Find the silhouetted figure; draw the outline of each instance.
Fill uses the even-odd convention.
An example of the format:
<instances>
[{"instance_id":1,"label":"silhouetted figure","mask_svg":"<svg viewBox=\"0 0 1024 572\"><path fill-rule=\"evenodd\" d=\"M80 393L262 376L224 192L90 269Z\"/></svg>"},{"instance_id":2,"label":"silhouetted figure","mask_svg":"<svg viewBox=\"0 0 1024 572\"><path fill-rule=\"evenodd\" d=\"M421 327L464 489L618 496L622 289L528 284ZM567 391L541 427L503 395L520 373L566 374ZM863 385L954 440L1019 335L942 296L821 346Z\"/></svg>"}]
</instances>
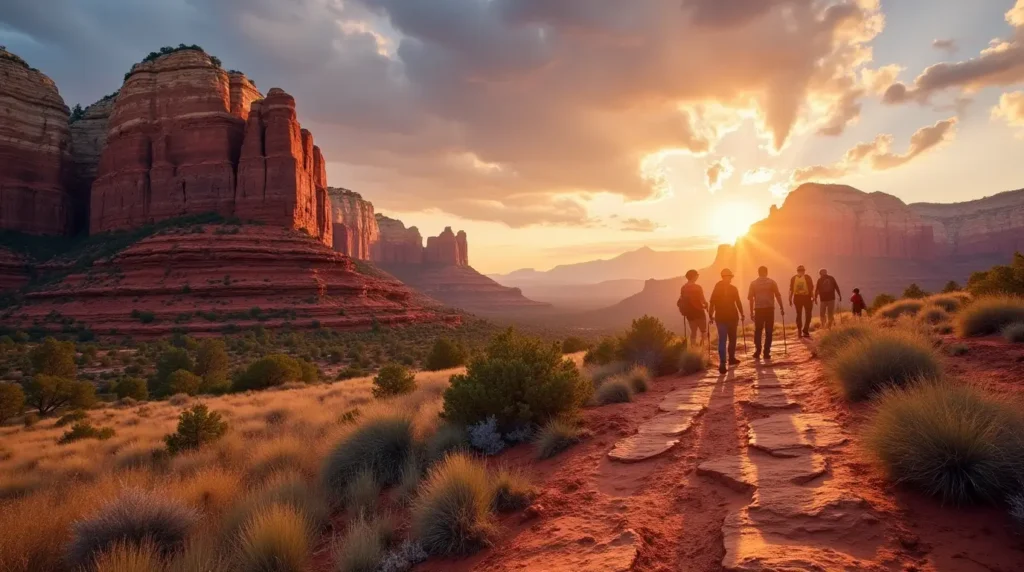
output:
<instances>
[{"instance_id":1,"label":"silhouetted figure","mask_svg":"<svg viewBox=\"0 0 1024 572\"><path fill-rule=\"evenodd\" d=\"M819 273L820 276L815 287L815 296L819 303L820 307L820 318L822 327L833 328L836 300L837 295L839 301L842 301L841 291L835 278L828 274L826 269L821 269Z\"/></svg>"},{"instance_id":2,"label":"silhouetted figure","mask_svg":"<svg viewBox=\"0 0 1024 572\"><path fill-rule=\"evenodd\" d=\"M850 299L852 312L855 317L861 317L866 307L864 299L861 295L859 288L853 289L853 294Z\"/></svg>"},{"instance_id":3,"label":"silhouetted figure","mask_svg":"<svg viewBox=\"0 0 1024 572\"><path fill-rule=\"evenodd\" d=\"M812 278L806 274L804 265L799 265L797 269L797 274L791 278L789 289L789 305L796 307L796 325L799 337L810 337L809 330L814 299L814 283Z\"/></svg>"},{"instance_id":4,"label":"silhouetted figure","mask_svg":"<svg viewBox=\"0 0 1024 572\"><path fill-rule=\"evenodd\" d=\"M686 276L687 282L681 287L680 296L677 302L677 306L680 312L689 323L690 335L690 344L696 339L698 344L702 344L707 331L707 322L705 312L708 306L702 287L696 283L700 273L692 269L687 271ZM700 337L696 336L699 330Z\"/></svg>"},{"instance_id":5,"label":"silhouetted figure","mask_svg":"<svg viewBox=\"0 0 1024 572\"><path fill-rule=\"evenodd\" d=\"M758 278L751 282L748 291L748 300L755 327L754 336L755 350L754 359L759 359L763 353L765 359L770 361L774 324L774 307L777 300L780 309L780 313L784 314L783 301L777 283L768 277L768 268L762 265L758 270ZM762 347L762 334L764 338L764 344Z\"/></svg>"},{"instance_id":6,"label":"silhouetted figure","mask_svg":"<svg viewBox=\"0 0 1024 572\"><path fill-rule=\"evenodd\" d=\"M740 363L735 356L737 329L738 324L741 318L745 318L742 303L737 288L731 284L733 273L728 269L723 269L721 273L722 279L714 287L709 303L708 314L710 321L716 324L718 335L718 351L720 360L719 371L724 374L727 370L727 349L728 351L728 363L734 365Z\"/></svg>"}]
</instances>

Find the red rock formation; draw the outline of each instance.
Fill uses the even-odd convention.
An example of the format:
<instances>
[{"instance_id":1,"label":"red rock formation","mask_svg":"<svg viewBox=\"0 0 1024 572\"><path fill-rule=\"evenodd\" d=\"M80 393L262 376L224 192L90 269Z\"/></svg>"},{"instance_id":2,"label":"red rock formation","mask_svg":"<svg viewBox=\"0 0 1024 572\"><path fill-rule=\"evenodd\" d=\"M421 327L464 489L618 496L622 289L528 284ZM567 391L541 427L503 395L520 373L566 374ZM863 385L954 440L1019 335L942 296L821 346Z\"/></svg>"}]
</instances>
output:
<instances>
[{"instance_id":1,"label":"red rock formation","mask_svg":"<svg viewBox=\"0 0 1024 572\"><path fill-rule=\"evenodd\" d=\"M459 241L450 227L446 227L442 233L436 237L428 237L425 255L425 262L433 264L458 266L462 264L463 257L459 247ZM462 233L463 237L466 235Z\"/></svg>"},{"instance_id":2,"label":"red rock formation","mask_svg":"<svg viewBox=\"0 0 1024 572\"><path fill-rule=\"evenodd\" d=\"M89 219L88 215L91 187L96 177L101 156L106 143L108 124L117 94L117 91L84 109L84 115L70 124L74 181L72 185L72 194L74 205L76 229L87 229Z\"/></svg>"},{"instance_id":3,"label":"red rock formation","mask_svg":"<svg viewBox=\"0 0 1024 572\"><path fill-rule=\"evenodd\" d=\"M69 231L72 219L72 201L67 188L71 172L71 138L68 126L69 111L52 80L6 50L0 48L0 229L12 230L35 234L64 234Z\"/></svg>"},{"instance_id":4,"label":"red rock formation","mask_svg":"<svg viewBox=\"0 0 1024 572\"><path fill-rule=\"evenodd\" d=\"M27 293L28 304L14 313L12 325L21 326L40 321L52 311L88 325L97 335L161 336L177 330L213 335L234 327L243 328L261 324L270 328L287 324L297 328L320 326L347 329L365 329L375 323L385 325L443 321L457 322L457 317L438 313L429 301L395 280L371 276L357 272L351 259L298 232L274 226L229 226L207 225L203 233L193 233L191 229L173 230L144 239L113 257L97 263L89 273L69 276L51 289ZM153 312L155 321L145 324L132 311Z\"/></svg>"},{"instance_id":5,"label":"red rock formation","mask_svg":"<svg viewBox=\"0 0 1024 572\"><path fill-rule=\"evenodd\" d=\"M6 248L0 247L0 292L18 289L27 283L29 279L28 268L28 261L22 256Z\"/></svg>"},{"instance_id":6,"label":"red rock formation","mask_svg":"<svg viewBox=\"0 0 1024 572\"><path fill-rule=\"evenodd\" d=\"M924 221L931 224L940 255L953 256L973 256L997 253L1006 254L1024 250L1024 189L1002 193L981 199L962 203L946 204L919 203L910 205L910 209Z\"/></svg>"},{"instance_id":7,"label":"red rock formation","mask_svg":"<svg viewBox=\"0 0 1024 572\"><path fill-rule=\"evenodd\" d=\"M428 264L414 265L377 263L381 268L422 293L453 307L480 314L492 315L519 316L526 312L534 312L550 310L550 304L538 302L524 297L520 289L503 286L470 267L451 264Z\"/></svg>"},{"instance_id":8,"label":"red rock formation","mask_svg":"<svg viewBox=\"0 0 1024 572\"><path fill-rule=\"evenodd\" d=\"M387 264L405 264L418 265L424 262L424 250L422 238L419 231L415 226L407 229L401 221L377 214L376 219L379 230L379 239L377 243L371 245L371 260L376 263Z\"/></svg>"},{"instance_id":9,"label":"red rock formation","mask_svg":"<svg viewBox=\"0 0 1024 572\"><path fill-rule=\"evenodd\" d=\"M373 204L365 200L357 193L344 189L328 188L328 193L331 200L333 212L333 233L335 250L358 260L371 260L371 246L378 241L380 236L377 222L374 212Z\"/></svg>"},{"instance_id":10,"label":"red rock formation","mask_svg":"<svg viewBox=\"0 0 1024 572\"><path fill-rule=\"evenodd\" d=\"M468 241L466 232L461 230L457 234L457 245L459 253L459 258L457 264L463 266L469 266L468 247Z\"/></svg>"}]
</instances>

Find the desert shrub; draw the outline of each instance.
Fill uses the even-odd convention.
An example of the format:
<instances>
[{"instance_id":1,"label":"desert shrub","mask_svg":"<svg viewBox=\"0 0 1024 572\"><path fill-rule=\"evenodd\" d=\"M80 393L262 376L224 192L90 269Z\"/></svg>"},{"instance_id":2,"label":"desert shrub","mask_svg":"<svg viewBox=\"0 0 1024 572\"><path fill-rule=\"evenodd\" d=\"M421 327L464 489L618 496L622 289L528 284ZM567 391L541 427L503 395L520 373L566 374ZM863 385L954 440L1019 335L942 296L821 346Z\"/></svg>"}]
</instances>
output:
<instances>
[{"instance_id":1,"label":"desert shrub","mask_svg":"<svg viewBox=\"0 0 1024 572\"><path fill-rule=\"evenodd\" d=\"M258 508L241 529L239 535L237 557L238 569L245 572L306 572L311 561L313 531L305 516L289 505L274 504Z\"/></svg>"},{"instance_id":2,"label":"desert shrub","mask_svg":"<svg viewBox=\"0 0 1024 572\"><path fill-rule=\"evenodd\" d=\"M163 437L169 453L174 454L185 451L197 449L220 438L226 433L228 426L219 413L210 411L205 404L198 404L180 414L176 433Z\"/></svg>"},{"instance_id":3,"label":"desert shrub","mask_svg":"<svg viewBox=\"0 0 1024 572\"><path fill-rule=\"evenodd\" d=\"M91 407L96 403L95 388L90 382L76 381L44 374L38 374L28 380L24 386L27 403L38 410L40 414L46 415L62 407L68 407L86 409Z\"/></svg>"},{"instance_id":4,"label":"desert shrub","mask_svg":"<svg viewBox=\"0 0 1024 572\"><path fill-rule=\"evenodd\" d=\"M434 433L427 438L425 445L425 456L427 463L432 464L438 462L450 453L465 450L469 447L467 432L464 428L456 425L448 424L441 424Z\"/></svg>"},{"instance_id":5,"label":"desert shrub","mask_svg":"<svg viewBox=\"0 0 1024 572\"><path fill-rule=\"evenodd\" d=\"M885 330L849 343L827 361L830 371L839 384L846 398L853 401L865 400L881 390L891 386L902 386L919 379L938 379L942 377L942 366L930 343L915 334L897 330Z\"/></svg>"},{"instance_id":6,"label":"desert shrub","mask_svg":"<svg viewBox=\"0 0 1024 572\"><path fill-rule=\"evenodd\" d=\"M373 471L369 468L365 468L346 484L344 493L345 507L353 514L357 515L361 514L368 515L374 513L381 490L380 486L376 481Z\"/></svg>"},{"instance_id":7,"label":"desert shrub","mask_svg":"<svg viewBox=\"0 0 1024 572\"><path fill-rule=\"evenodd\" d=\"M148 399L148 386L144 379L136 377L126 377L118 381L114 386L113 391L120 399L124 399L129 398L141 401Z\"/></svg>"},{"instance_id":8,"label":"desert shrub","mask_svg":"<svg viewBox=\"0 0 1024 572\"><path fill-rule=\"evenodd\" d=\"M169 379L171 375L180 370L184 370L190 372L194 369L194 365L187 351L182 348L170 348L163 353L159 358L156 365L156 370L151 387L157 395L161 396L170 395L175 393L169 390Z\"/></svg>"},{"instance_id":9,"label":"desert shrub","mask_svg":"<svg viewBox=\"0 0 1024 572\"><path fill-rule=\"evenodd\" d=\"M1015 343L1024 343L1024 322L1016 322L1009 324L1002 329L1001 334L1008 342Z\"/></svg>"},{"instance_id":10,"label":"desert shrub","mask_svg":"<svg viewBox=\"0 0 1024 572\"><path fill-rule=\"evenodd\" d=\"M912 299L905 299L895 301L879 308L875 311L875 315L890 319L897 319L904 315L915 316L923 308L925 304L922 300Z\"/></svg>"},{"instance_id":11,"label":"desert shrub","mask_svg":"<svg viewBox=\"0 0 1024 572\"><path fill-rule=\"evenodd\" d=\"M141 546L149 544L160 554L168 555L181 549L191 529L199 521L199 514L192 508L171 499L165 495L127 488L118 497L102 507L93 515L74 524L68 555L72 566L86 567L99 555L121 545L127 544Z\"/></svg>"},{"instance_id":12,"label":"desert shrub","mask_svg":"<svg viewBox=\"0 0 1024 572\"><path fill-rule=\"evenodd\" d=\"M347 485L364 471L369 470L378 484L385 487L395 485L401 478L403 465L408 457L413 454L415 445L412 422L409 417L398 414L380 414L364 420L330 451L323 470L324 487L335 504L343 504Z\"/></svg>"},{"instance_id":13,"label":"desert shrub","mask_svg":"<svg viewBox=\"0 0 1024 572\"><path fill-rule=\"evenodd\" d=\"M913 283L904 290L902 297L906 299L922 299L928 297L929 293L923 290L920 286L915 283Z\"/></svg>"},{"instance_id":14,"label":"desert shrub","mask_svg":"<svg viewBox=\"0 0 1024 572\"><path fill-rule=\"evenodd\" d=\"M320 372L318 367L312 362L305 360L297 360L301 371L300 378L301 381L306 384L317 384L320 380Z\"/></svg>"},{"instance_id":15,"label":"desert shrub","mask_svg":"<svg viewBox=\"0 0 1024 572\"><path fill-rule=\"evenodd\" d=\"M436 371L458 367L464 365L466 361L466 351L460 344L447 338L439 338L434 343L427 357L425 364L425 369L432 371Z\"/></svg>"},{"instance_id":16,"label":"desert shrub","mask_svg":"<svg viewBox=\"0 0 1024 572\"><path fill-rule=\"evenodd\" d=\"M165 569L164 561L156 548L149 542L144 542L140 544L126 543L117 543L111 548L99 554L94 560L89 570L97 572L158 572Z\"/></svg>"},{"instance_id":17,"label":"desert shrub","mask_svg":"<svg viewBox=\"0 0 1024 572\"><path fill-rule=\"evenodd\" d=\"M881 293L874 298L869 312L873 315L882 308L898 300L892 295Z\"/></svg>"},{"instance_id":18,"label":"desert shrub","mask_svg":"<svg viewBox=\"0 0 1024 572\"><path fill-rule=\"evenodd\" d=\"M623 361L613 361L603 365L596 365L586 366L585 370L585 375L589 377L594 386L597 387L610 377L621 375L630 370L631 365Z\"/></svg>"},{"instance_id":19,"label":"desert shrub","mask_svg":"<svg viewBox=\"0 0 1024 572\"><path fill-rule=\"evenodd\" d=\"M183 393L178 393L170 396L167 401L171 406L179 407L187 405L193 401L193 398L187 394Z\"/></svg>"},{"instance_id":20,"label":"desert shrub","mask_svg":"<svg viewBox=\"0 0 1024 572\"><path fill-rule=\"evenodd\" d=\"M907 484L951 503L983 502L998 503L1021 486L1019 479L1024 472L1024 443L1019 436L1024 427L1024 418L1006 402L969 385L941 382L919 384L900 390L889 390L881 396L876 414L870 423L867 441L869 447L895 481Z\"/></svg>"},{"instance_id":21,"label":"desert shrub","mask_svg":"<svg viewBox=\"0 0 1024 572\"><path fill-rule=\"evenodd\" d=\"M966 337L977 337L995 334L1011 323L1024 321L1024 299L1015 297L990 297L976 300L964 308L957 316L957 327L959 335Z\"/></svg>"},{"instance_id":22,"label":"desert shrub","mask_svg":"<svg viewBox=\"0 0 1024 572\"><path fill-rule=\"evenodd\" d=\"M109 427L97 428L87 421L83 421L74 424L69 431L65 432L58 440L58 444L66 444L85 439L92 439L105 440L115 436L115 430Z\"/></svg>"},{"instance_id":23,"label":"desert shrub","mask_svg":"<svg viewBox=\"0 0 1024 572\"><path fill-rule=\"evenodd\" d=\"M452 422L471 425L495 416L499 431L510 431L526 425L539 425L554 417L577 411L591 395L592 385L582 377L573 362L563 358L558 348L539 340L522 336L510 329L492 339L484 355L471 360L465 374L452 375L450 385L444 392L444 417Z\"/></svg>"},{"instance_id":24,"label":"desert shrub","mask_svg":"<svg viewBox=\"0 0 1024 572\"><path fill-rule=\"evenodd\" d=\"M626 374L627 379L633 392L636 393L643 393L647 391L651 380L651 375L648 369L644 366L636 365L629 370Z\"/></svg>"},{"instance_id":25,"label":"desert shrub","mask_svg":"<svg viewBox=\"0 0 1024 572\"><path fill-rule=\"evenodd\" d=\"M937 305L926 305L917 315L917 319L924 323L935 325L948 321L950 317L949 313L944 309Z\"/></svg>"},{"instance_id":26,"label":"desert shrub","mask_svg":"<svg viewBox=\"0 0 1024 572\"><path fill-rule=\"evenodd\" d=\"M488 545L496 527L491 512L493 491L486 468L482 464L463 454L454 454L447 457L432 469L413 508L412 515L412 534L429 554L445 556L468 554Z\"/></svg>"},{"instance_id":27,"label":"desert shrub","mask_svg":"<svg viewBox=\"0 0 1024 572\"><path fill-rule=\"evenodd\" d=\"M339 542L332 547L336 572L379 572L385 556L387 534L384 530L387 526L383 519L362 516L352 520L348 525L344 534Z\"/></svg>"},{"instance_id":28,"label":"desert shrub","mask_svg":"<svg viewBox=\"0 0 1024 572\"><path fill-rule=\"evenodd\" d=\"M594 395L594 401L599 405L606 405L618 403L623 403L632 401L633 392L631 388L629 380L621 376L616 376L606 380L603 384L598 387Z\"/></svg>"},{"instance_id":29,"label":"desert shrub","mask_svg":"<svg viewBox=\"0 0 1024 572\"><path fill-rule=\"evenodd\" d=\"M870 325L855 322L853 323L841 324L820 334L815 342L815 352L820 358L827 359L833 356L852 342L869 337L877 330Z\"/></svg>"},{"instance_id":30,"label":"desert shrub","mask_svg":"<svg viewBox=\"0 0 1024 572\"><path fill-rule=\"evenodd\" d=\"M251 363L246 369L233 383L233 390L240 391L268 388L301 381L302 369L298 361L291 357L283 354L272 354Z\"/></svg>"},{"instance_id":31,"label":"desert shrub","mask_svg":"<svg viewBox=\"0 0 1024 572\"><path fill-rule=\"evenodd\" d=\"M955 356L959 356L966 355L970 351L968 345L960 343L958 344L952 344L947 347L947 351L950 355Z\"/></svg>"},{"instance_id":32,"label":"desert shrub","mask_svg":"<svg viewBox=\"0 0 1024 572\"><path fill-rule=\"evenodd\" d=\"M199 376L189 371L183 369L173 372L167 379L167 386L169 391L172 395L183 394L191 396L197 395L201 388L203 381Z\"/></svg>"},{"instance_id":33,"label":"desert shrub","mask_svg":"<svg viewBox=\"0 0 1024 572\"><path fill-rule=\"evenodd\" d=\"M416 387L415 375L405 367L399 364L389 364L384 366L379 370L378 375L373 378L373 396L377 398L384 398L411 393Z\"/></svg>"},{"instance_id":34,"label":"desert shrub","mask_svg":"<svg viewBox=\"0 0 1024 572\"><path fill-rule=\"evenodd\" d=\"M502 512L509 512L519 510L528 506L537 493L527 476L520 470L502 466L492 475L493 497L493 509Z\"/></svg>"},{"instance_id":35,"label":"desert shrub","mask_svg":"<svg viewBox=\"0 0 1024 572\"><path fill-rule=\"evenodd\" d=\"M312 528L319 529L328 519L330 508L324 500L322 493L318 487L311 485L300 472L286 470L280 470L266 478L262 485L253 490L230 510L223 518L223 530L230 535L236 535L258 510L274 505L284 505L303 515Z\"/></svg>"},{"instance_id":36,"label":"desert shrub","mask_svg":"<svg viewBox=\"0 0 1024 572\"><path fill-rule=\"evenodd\" d=\"M566 354L576 353L587 350L592 346L582 338L574 336L570 336L562 341L562 352Z\"/></svg>"},{"instance_id":37,"label":"desert shrub","mask_svg":"<svg viewBox=\"0 0 1024 572\"><path fill-rule=\"evenodd\" d=\"M931 296L926 299L926 302L932 305L940 307L948 313L955 313L964 305L964 298L953 293L946 293Z\"/></svg>"},{"instance_id":38,"label":"desert shrub","mask_svg":"<svg viewBox=\"0 0 1024 572\"><path fill-rule=\"evenodd\" d=\"M960 285L955 281L951 280L946 283L941 292L944 293L948 293L960 291L962 289Z\"/></svg>"},{"instance_id":39,"label":"desert shrub","mask_svg":"<svg viewBox=\"0 0 1024 572\"><path fill-rule=\"evenodd\" d=\"M89 417L86 412L81 410L74 410L65 414L58 418L54 425L56 427L61 427L85 420Z\"/></svg>"},{"instance_id":40,"label":"desert shrub","mask_svg":"<svg viewBox=\"0 0 1024 572\"><path fill-rule=\"evenodd\" d=\"M691 375L706 370L707 366L707 361L706 354L697 347L688 347L680 354L678 369L680 374L685 375Z\"/></svg>"},{"instance_id":41,"label":"desert shrub","mask_svg":"<svg viewBox=\"0 0 1024 572\"><path fill-rule=\"evenodd\" d=\"M200 390L203 393L221 393L229 388L229 373L230 361L226 345L223 340L210 338L201 341L198 346L194 373L203 379Z\"/></svg>"},{"instance_id":42,"label":"desert shrub","mask_svg":"<svg viewBox=\"0 0 1024 572\"><path fill-rule=\"evenodd\" d=\"M505 442L500 433L497 427L497 418L493 415L484 420L469 426L467 429L468 441L473 448L489 456L499 454L505 447Z\"/></svg>"},{"instance_id":43,"label":"desert shrub","mask_svg":"<svg viewBox=\"0 0 1024 572\"><path fill-rule=\"evenodd\" d=\"M67 379L74 379L77 374L77 367L75 363L75 345L70 342L60 342L51 337L47 337L39 345L32 349L29 355L33 371L37 375L44 375Z\"/></svg>"},{"instance_id":44,"label":"desert shrub","mask_svg":"<svg viewBox=\"0 0 1024 572\"><path fill-rule=\"evenodd\" d=\"M646 315L641 318L633 320L632 326L624 335L619 338L618 345L619 357L632 364L640 364L646 366L653 374L662 375L677 372L680 358L686 346L671 333L659 319Z\"/></svg>"},{"instance_id":45,"label":"desert shrub","mask_svg":"<svg viewBox=\"0 0 1024 572\"><path fill-rule=\"evenodd\" d=\"M604 337L594 346L588 349L584 357L584 363L588 365L606 365L617 359L618 351L618 344L616 338Z\"/></svg>"},{"instance_id":46,"label":"desert shrub","mask_svg":"<svg viewBox=\"0 0 1024 572\"><path fill-rule=\"evenodd\" d=\"M969 277L967 289L973 296L1009 295L1018 296L1024 295L1024 257L1019 253L1015 253L1009 266L998 265L988 270L974 273Z\"/></svg>"},{"instance_id":47,"label":"desert shrub","mask_svg":"<svg viewBox=\"0 0 1024 572\"><path fill-rule=\"evenodd\" d=\"M536 455L539 459L548 459L558 454L579 442L586 433L571 421L560 419L554 419L539 430L534 440Z\"/></svg>"},{"instance_id":48,"label":"desert shrub","mask_svg":"<svg viewBox=\"0 0 1024 572\"><path fill-rule=\"evenodd\" d=\"M0 424L5 423L12 418L22 413L25 405L25 394L21 386L13 383L0 383Z\"/></svg>"}]
</instances>

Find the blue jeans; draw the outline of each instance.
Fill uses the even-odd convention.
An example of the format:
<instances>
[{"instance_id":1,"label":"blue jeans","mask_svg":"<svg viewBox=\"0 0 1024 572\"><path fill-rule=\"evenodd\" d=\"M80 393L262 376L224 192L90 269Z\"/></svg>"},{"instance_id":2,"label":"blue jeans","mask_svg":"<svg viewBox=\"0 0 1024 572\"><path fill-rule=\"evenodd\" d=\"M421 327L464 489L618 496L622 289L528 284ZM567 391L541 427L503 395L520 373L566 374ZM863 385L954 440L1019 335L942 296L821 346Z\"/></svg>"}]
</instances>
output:
<instances>
[{"instance_id":1,"label":"blue jeans","mask_svg":"<svg viewBox=\"0 0 1024 572\"><path fill-rule=\"evenodd\" d=\"M754 336L755 354L761 354L763 346L765 355L770 355L773 340L774 318L774 308L759 308L754 310L754 319L755 329ZM762 347L762 335L764 338L764 344Z\"/></svg>"},{"instance_id":2,"label":"blue jeans","mask_svg":"<svg viewBox=\"0 0 1024 572\"><path fill-rule=\"evenodd\" d=\"M718 350L720 363L726 363L727 356L726 351L727 347L726 345L728 340L728 359L734 359L735 357L737 330L738 322L733 322L729 323L720 321L716 321L716 325L718 334Z\"/></svg>"}]
</instances>

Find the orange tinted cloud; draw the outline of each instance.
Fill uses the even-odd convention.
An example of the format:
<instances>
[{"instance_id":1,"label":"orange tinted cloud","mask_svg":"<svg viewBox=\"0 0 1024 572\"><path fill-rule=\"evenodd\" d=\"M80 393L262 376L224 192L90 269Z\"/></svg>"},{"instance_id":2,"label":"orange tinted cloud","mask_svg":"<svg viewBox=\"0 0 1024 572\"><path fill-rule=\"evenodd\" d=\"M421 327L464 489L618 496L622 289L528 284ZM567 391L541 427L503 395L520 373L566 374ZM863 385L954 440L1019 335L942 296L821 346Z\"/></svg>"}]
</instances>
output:
<instances>
[{"instance_id":1,"label":"orange tinted cloud","mask_svg":"<svg viewBox=\"0 0 1024 572\"><path fill-rule=\"evenodd\" d=\"M1002 94L997 105L993 107L991 113L993 118L1005 120L1009 125L1019 127L1024 127L1024 92L1019 92L1006 93Z\"/></svg>"},{"instance_id":2,"label":"orange tinted cloud","mask_svg":"<svg viewBox=\"0 0 1024 572\"><path fill-rule=\"evenodd\" d=\"M706 182L709 191L713 193L721 189L725 181L729 179L734 174L734 169L730 160L728 157L724 157L711 163L706 170Z\"/></svg>"}]
</instances>

